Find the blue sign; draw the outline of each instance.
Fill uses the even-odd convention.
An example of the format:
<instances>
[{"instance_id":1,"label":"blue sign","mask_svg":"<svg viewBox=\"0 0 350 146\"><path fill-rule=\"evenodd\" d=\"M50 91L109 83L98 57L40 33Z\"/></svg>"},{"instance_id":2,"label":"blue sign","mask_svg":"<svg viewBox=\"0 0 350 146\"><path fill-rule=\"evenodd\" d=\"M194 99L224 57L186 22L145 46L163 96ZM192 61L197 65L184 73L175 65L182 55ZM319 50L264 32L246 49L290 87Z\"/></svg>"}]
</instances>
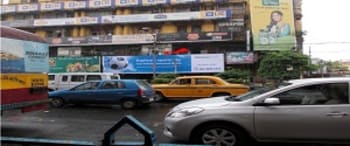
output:
<instances>
[{"instance_id":1,"label":"blue sign","mask_svg":"<svg viewBox=\"0 0 350 146\"><path fill-rule=\"evenodd\" d=\"M156 73L190 73L191 71L191 56L189 55L155 55L153 56L104 56L103 59L103 72L123 73L136 74L146 74L155 72Z\"/></svg>"}]
</instances>

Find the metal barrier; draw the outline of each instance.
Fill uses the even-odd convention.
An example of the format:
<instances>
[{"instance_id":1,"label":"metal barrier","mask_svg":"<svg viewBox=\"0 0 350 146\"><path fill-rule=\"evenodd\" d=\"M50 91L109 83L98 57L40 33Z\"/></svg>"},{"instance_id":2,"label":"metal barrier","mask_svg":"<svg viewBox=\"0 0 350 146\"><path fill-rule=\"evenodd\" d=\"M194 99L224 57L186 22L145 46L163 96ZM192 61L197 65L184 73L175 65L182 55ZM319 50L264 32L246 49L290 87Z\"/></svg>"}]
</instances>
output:
<instances>
[{"instance_id":1,"label":"metal barrier","mask_svg":"<svg viewBox=\"0 0 350 146\"><path fill-rule=\"evenodd\" d=\"M1 144L16 144L26 146L32 145L39 146L48 146L46 145L53 146L157 146L155 145L162 146L184 146L186 145L166 144L156 144L156 136L152 130L145 126L139 121L132 116L131 115L127 115L119 121L110 129L105 133L102 142L83 141L75 140L65 140L49 139L31 138L9 137L1 137ZM132 127L139 132L144 136L144 142L118 142L114 141L114 137L116 132L122 127L127 124ZM199 145L190 145L193 146L201 146Z\"/></svg>"}]
</instances>

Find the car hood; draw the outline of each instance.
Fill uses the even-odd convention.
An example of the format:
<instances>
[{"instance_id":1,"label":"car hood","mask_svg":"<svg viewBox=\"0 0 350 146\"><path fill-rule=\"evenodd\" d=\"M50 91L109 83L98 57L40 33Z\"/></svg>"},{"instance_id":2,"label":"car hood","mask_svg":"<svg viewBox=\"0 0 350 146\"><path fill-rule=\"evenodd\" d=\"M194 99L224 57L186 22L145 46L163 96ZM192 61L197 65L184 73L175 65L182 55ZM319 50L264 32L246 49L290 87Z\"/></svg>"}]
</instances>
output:
<instances>
[{"instance_id":1,"label":"car hood","mask_svg":"<svg viewBox=\"0 0 350 146\"><path fill-rule=\"evenodd\" d=\"M238 104L239 102L225 100L230 96L221 96L219 97L207 98L203 99L199 99L186 102L180 104L175 107L174 110L179 109L181 109L189 107L199 107L208 109L209 108L220 107L233 104Z\"/></svg>"},{"instance_id":2,"label":"car hood","mask_svg":"<svg viewBox=\"0 0 350 146\"><path fill-rule=\"evenodd\" d=\"M65 92L67 92L67 90L55 90L57 91L52 91L48 93L50 95L48 96L53 96L64 93Z\"/></svg>"}]
</instances>

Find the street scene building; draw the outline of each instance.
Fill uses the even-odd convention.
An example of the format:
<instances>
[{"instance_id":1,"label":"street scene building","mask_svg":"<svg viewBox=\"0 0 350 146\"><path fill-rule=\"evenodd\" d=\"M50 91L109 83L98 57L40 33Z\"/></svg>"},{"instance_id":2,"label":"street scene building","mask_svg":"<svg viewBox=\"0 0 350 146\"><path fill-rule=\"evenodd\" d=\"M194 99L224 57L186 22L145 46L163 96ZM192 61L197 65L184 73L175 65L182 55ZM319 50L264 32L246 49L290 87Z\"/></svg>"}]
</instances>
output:
<instances>
[{"instance_id":1,"label":"street scene building","mask_svg":"<svg viewBox=\"0 0 350 146\"><path fill-rule=\"evenodd\" d=\"M112 72L131 77L141 77L150 78L154 75L164 73L187 74L208 74L222 72L229 67L250 70L256 70L259 55L267 51L280 50L302 51L301 15L301 0L171 0L56 0L9 0L8 4L1 5L1 25L17 28L34 33L46 39L50 44L50 72L54 73L63 72Z\"/></svg>"}]
</instances>

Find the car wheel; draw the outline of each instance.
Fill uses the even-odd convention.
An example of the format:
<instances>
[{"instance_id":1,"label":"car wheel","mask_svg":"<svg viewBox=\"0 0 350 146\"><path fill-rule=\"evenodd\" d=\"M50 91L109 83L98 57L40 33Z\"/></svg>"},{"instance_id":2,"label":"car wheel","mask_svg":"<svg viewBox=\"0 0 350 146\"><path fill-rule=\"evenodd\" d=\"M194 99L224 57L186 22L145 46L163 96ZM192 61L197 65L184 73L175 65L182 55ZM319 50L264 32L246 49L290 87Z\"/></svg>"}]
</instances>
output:
<instances>
[{"instance_id":1,"label":"car wheel","mask_svg":"<svg viewBox=\"0 0 350 146\"><path fill-rule=\"evenodd\" d=\"M53 98L50 103L51 106L54 107L59 108L57 107L62 107L64 104L64 100L61 98Z\"/></svg>"},{"instance_id":2,"label":"car wheel","mask_svg":"<svg viewBox=\"0 0 350 146\"><path fill-rule=\"evenodd\" d=\"M245 146L247 143L247 138L244 133L237 129L235 129L235 127L231 125L232 126L218 123L220 124L212 124L203 126L197 129L194 133L192 141L193 142L197 144L205 144L219 146Z\"/></svg>"},{"instance_id":3,"label":"car wheel","mask_svg":"<svg viewBox=\"0 0 350 146\"><path fill-rule=\"evenodd\" d=\"M226 93L215 93L211 96L213 97L226 96L230 96L230 94Z\"/></svg>"},{"instance_id":4,"label":"car wheel","mask_svg":"<svg viewBox=\"0 0 350 146\"><path fill-rule=\"evenodd\" d=\"M156 92L155 95L155 101L158 102L164 100L165 97L164 97L162 93L158 92Z\"/></svg>"},{"instance_id":5,"label":"car wheel","mask_svg":"<svg viewBox=\"0 0 350 146\"><path fill-rule=\"evenodd\" d=\"M122 108L127 109L131 109L135 108L137 104L135 100L123 100L121 104Z\"/></svg>"}]
</instances>

